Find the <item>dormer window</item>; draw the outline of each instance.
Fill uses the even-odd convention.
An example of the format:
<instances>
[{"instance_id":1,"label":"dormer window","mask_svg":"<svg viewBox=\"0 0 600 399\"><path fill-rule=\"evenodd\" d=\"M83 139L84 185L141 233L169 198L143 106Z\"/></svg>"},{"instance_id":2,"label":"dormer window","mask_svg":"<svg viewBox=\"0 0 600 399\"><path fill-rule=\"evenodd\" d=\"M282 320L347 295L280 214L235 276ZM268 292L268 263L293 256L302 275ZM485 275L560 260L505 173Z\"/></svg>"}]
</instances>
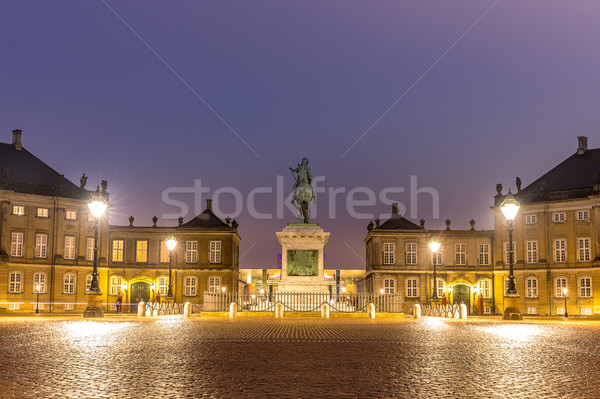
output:
<instances>
[{"instance_id":1,"label":"dormer window","mask_svg":"<svg viewBox=\"0 0 600 399\"><path fill-rule=\"evenodd\" d=\"M553 221L556 223L564 223L566 220L566 216L565 212L558 212L553 214Z\"/></svg>"},{"instance_id":2,"label":"dormer window","mask_svg":"<svg viewBox=\"0 0 600 399\"><path fill-rule=\"evenodd\" d=\"M19 205L14 205L13 208L13 215L22 216L26 215L25 214L25 206Z\"/></svg>"},{"instance_id":3,"label":"dormer window","mask_svg":"<svg viewBox=\"0 0 600 399\"><path fill-rule=\"evenodd\" d=\"M576 212L577 218L578 221L589 220L590 216L589 215L589 211L585 210L581 210Z\"/></svg>"},{"instance_id":4,"label":"dormer window","mask_svg":"<svg viewBox=\"0 0 600 399\"><path fill-rule=\"evenodd\" d=\"M48 218L49 216L49 209L47 208L37 208L37 217L44 218Z\"/></svg>"}]
</instances>

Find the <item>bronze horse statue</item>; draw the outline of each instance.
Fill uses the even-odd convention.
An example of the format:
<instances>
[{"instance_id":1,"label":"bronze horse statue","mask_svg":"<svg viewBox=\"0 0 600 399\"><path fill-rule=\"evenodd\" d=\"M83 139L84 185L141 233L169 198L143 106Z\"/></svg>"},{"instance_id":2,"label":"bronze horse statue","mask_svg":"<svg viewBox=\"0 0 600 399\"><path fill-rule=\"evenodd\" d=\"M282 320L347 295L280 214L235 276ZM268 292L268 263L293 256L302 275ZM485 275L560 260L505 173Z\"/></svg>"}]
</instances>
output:
<instances>
[{"instance_id":1,"label":"bronze horse statue","mask_svg":"<svg viewBox=\"0 0 600 399\"><path fill-rule=\"evenodd\" d=\"M305 157L296 169L290 168L292 174L296 173L298 175L294 175L296 182L292 194L292 201L296 206L298 212L297 216L299 220L303 219L303 223L310 223L310 207L312 203L316 198L314 188L312 184L312 174L310 169L308 166L308 159Z\"/></svg>"}]
</instances>

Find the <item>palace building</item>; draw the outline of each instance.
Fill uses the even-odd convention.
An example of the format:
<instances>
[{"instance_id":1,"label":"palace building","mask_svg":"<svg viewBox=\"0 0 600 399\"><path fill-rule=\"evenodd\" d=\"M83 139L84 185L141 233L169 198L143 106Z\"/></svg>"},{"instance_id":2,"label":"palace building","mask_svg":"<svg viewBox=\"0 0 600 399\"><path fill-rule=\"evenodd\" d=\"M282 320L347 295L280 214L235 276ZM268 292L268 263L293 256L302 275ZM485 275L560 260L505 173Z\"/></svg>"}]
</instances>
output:
<instances>
[{"instance_id":1,"label":"palace building","mask_svg":"<svg viewBox=\"0 0 600 399\"><path fill-rule=\"evenodd\" d=\"M94 258L94 219L87 208L92 192L86 189L87 178L83 175L78 187L37 158L22 146L20 130L14 130L12 144L0 143L0 290L0 309L31 311L37 307L43 311L82 311L86 306ZM101 301L114 311L117 298L121 293L124 303L155 300L157 294L165 298L168 290L170 257L164 241L173 235L178 243L172 255L172 290L175 301L201 303L203 291L237 290L239 277L239 245L240 237L235 220L222 221L212 211L211 201L207 200L207 209L185 224L181 217L176 227L158 227L156 217L149 227L134 226L134 218L130 217L128 226L113 226L108 223L108 210L99 221L98 250ZM107 184L104 180L101 193L108 199ZM124 311L135 311L135 305L125 306ZM39 285L39 306L37 299Z\"/></svg>"}]
</instances>

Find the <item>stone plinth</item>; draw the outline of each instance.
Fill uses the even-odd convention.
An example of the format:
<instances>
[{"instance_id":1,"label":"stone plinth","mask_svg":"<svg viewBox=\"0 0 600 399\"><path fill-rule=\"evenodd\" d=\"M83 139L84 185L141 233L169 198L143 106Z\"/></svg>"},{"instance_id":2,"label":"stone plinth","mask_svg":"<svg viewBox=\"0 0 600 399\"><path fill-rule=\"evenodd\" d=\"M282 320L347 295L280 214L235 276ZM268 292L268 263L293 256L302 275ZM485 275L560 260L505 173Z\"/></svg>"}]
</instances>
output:
<instances>
[{"instance_id":1,"label":"stone plinth","mask_svg":"<svg viewBox=\"0 0 600 399\"><path fill-rule=\"evenodd\" d=\"M290 224L280 232L275 233L282 247L282 265L281 280L278 287L280 292L328 292L327 284L324 280L324 254L323 249L328 240L330 233L325 231L316 224Z\"/></svg>"},{"instance_id":2,"label":"stone plinth","mask_svg":"<svg viewBox=\"0 0 600 399\"><path fill-rule=\"evenodd\" d=\"M88 303L86 308L84 311L83 316L84 318L103 317L104 313L101 304L101 294L99 291L98 293L88 292Z\"/></svg>"},{"instance_id":3,"label":"stone plinth","mask_svg":"<svg viewBox=\"0 0 600 399\"><path fill-rule=\"evenodd\" d=\"M504 307L503 320L522 320L523 318L522 314L519 308L519 302L520 296L517 294L505 294L504 299Z\"/></svg>"}]
</instances>

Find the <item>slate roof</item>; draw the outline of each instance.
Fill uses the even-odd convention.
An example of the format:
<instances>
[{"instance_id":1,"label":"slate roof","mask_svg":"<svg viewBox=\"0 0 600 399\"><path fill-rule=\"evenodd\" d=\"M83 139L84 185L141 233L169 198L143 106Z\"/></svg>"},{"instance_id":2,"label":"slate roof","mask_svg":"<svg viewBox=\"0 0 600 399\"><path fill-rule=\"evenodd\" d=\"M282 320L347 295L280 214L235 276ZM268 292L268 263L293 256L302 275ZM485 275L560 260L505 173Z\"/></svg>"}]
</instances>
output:
<instances>
[{"instance_id":1,"label":"slate roof","mask_svg":"<svg viewBox=\"0 0 600 399\"><path fill-rule=\"evenodd\" d=\"M398 214L393 214L391 218L386 221L379 226L379 229L392 229L413 230L422 230L422 228L418 225L409 221Z\"/></svg>"},{"instance_id":2,"label":"slate roof","mask_svg":"<svg viewBox=\"0 0 600 399\"><path fill-rule=\"evenodd\" d=\"M229 226L214 214L211 210L207 208L201 213L189 221L181 225L180 227L219 227L232 228Z\"/></svg>"},{"instance_id":3,"label":"slate roof","mask_svg":"<svg viewBox=\"0 0 600 399\"><path fill-rule=\"evenodd\" d=\"M71 198L83 199L87 199L89 195L89 191L78 187L35 156L25 149L17 150L12 144L0 143L0 187L7 189L30 194L47 195ZM4 173L5 169L8 169L8 179L5 178Z\"/></svg>"}]
</instances>

